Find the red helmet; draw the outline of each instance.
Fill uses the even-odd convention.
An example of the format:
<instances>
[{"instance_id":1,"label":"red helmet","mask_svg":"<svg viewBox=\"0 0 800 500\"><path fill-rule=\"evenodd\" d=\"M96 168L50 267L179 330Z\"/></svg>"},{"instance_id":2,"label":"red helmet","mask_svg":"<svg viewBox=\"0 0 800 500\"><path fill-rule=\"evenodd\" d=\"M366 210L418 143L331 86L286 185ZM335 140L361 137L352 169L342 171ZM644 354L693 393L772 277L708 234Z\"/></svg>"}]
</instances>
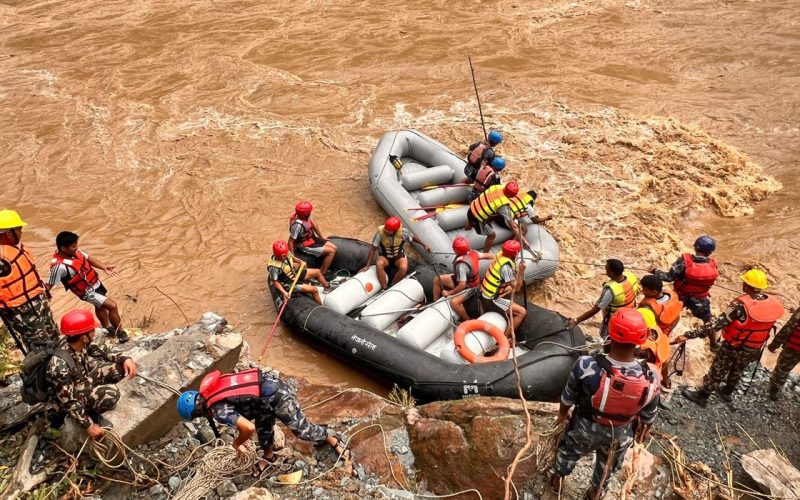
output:
<instances>
[{"instance_id":1,"label":"red helmet","mask_svg":"<svg viewBox=\"0 0 800 500\"><path fill-rule=\"evenodd\" d=\"M295 208L295 212L300 216L306 217L310 215L313 209L313 205L308 201L301 201L296 204Z\"/></svg>"},{"instance_id":2,"label":"red helmet","mask_svg":"<svg viewBox=\"0 0 800 500\"><path fill-rule=\"evenodd\" d=\"M282 240L278 240L273 243L272 248L274 255L279 258L283 258L287 256L289 251L288 246L286 241Z\"/></svg>"},{"instance_id":3,"label":"red helmet","mask_svg":"<svg viewBox=\"0 0 800 500\"><path fill-rule=\"evenodd\" d=\"M402 224L401 220L395 216L391 216L385 220L384 230L394 233L401 229Z\"/></svg>"},{"instance_id":4,"label":"red helmet","mask_svg":"<svg viewBox=\"0 0 800 500\"><path fill-rule=\"evenodd\" d=\"M521 246L518 240L508 240L502 244L502 251L503 255L509 258L514 258L521 250Z\"/></svg>"},{"instance_id":5,"label":"red helmet","mask_svg":"<svg viewBox=\"0 0 800 500\"><path fill-rule=\"evenodd\" d=\"M519 191L519 186L516 182L513 181L506 183L503 189L505 196L509 198L515 197Z\"/></svg>"},{"instance_id":6,"label":"red helmet","mask_svg":"<svg viewBox=\"0 0 800 500\"><path fill-rule=\"evenodd\" d=\"M87 310L77 310L66 313L62 318L60 324L61 333L66 336L78 336L93 331L98 325L92 313Z\"/></svg>"},{"instance_id":7,"label":"red helmet","mask_svg":"<svg viewBox=\"0 0 800 500\"><path fill-rule=\"evenodd\" d=\"M627 344L642 345L648 338L649 330L645 319L641 313L632 308L623 308L614 313L609 322L608 327L608 334L611 339L618 342Z\"/></svg>"},{"instance_id":8,"label":"red helmet","mask_svg":"<svg viewBox=\"0 0 800 500\"><path fill-rule=\"evenodd\" d=\"M456 255L460 256L465 255L469 252L470 248L469 242L466 238L462 236L458 236L453 240L452 247Z\"/></svg>"}]
</instances>

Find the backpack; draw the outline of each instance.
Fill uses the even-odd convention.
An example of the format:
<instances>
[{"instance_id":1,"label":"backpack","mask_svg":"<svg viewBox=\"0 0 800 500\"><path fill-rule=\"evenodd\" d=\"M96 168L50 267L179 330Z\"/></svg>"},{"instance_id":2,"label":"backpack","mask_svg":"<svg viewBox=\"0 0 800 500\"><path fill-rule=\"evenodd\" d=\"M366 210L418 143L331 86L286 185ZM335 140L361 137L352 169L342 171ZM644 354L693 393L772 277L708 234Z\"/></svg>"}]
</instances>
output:
<instances>
[{"instance_id":1,"label":"backpack","mask_svg":"<svg viewBox=\"0 0 800 500\"><path fill-rule=\"evenodd\" d=\"M48 345L44 349L30 352L23 360L20 372L22 382L21 395L24 402L30 405L46 402L50 397L51 393L49 384L47 381L46 375L50 360L55 356L63 360L68 366L71 372L75 373L77 370L77 366L71 355L65 350L53 345Z\"/></svg>"}]
</instances>

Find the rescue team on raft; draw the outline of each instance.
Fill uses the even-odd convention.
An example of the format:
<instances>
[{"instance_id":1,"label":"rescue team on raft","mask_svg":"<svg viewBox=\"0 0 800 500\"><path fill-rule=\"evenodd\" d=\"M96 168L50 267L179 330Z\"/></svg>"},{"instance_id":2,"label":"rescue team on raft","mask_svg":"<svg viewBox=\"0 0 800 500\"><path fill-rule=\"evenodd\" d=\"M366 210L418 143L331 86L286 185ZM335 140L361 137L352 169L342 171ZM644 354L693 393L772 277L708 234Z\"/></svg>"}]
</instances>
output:
<instances>
[{"instance_id":1,"label":"rescue team on raft","mask_svg":"<svg viewBox=\"0 0 800 500\"><path fill-rule=\"evenodd\" d=\"M741 275L743 293L718 317L712 317L709 296L719 274L713 254L717 243L707 235L694 242L694 252L681 255L667 272L655 268L640 280L617 259L606 260L606 281L594 306L567 324L574 327L602 311L600 334L605 342L604 352L578 358L562 394L558 420L572 419L552 467L546 472L552 490L560 493L563 478L571 473L580 457L595 452L595 469L586 498L600 498L611 475L619 469L632 442L644 439L657 414L660 386L668 388L670 345L708 336L715 358L699 389L683 388L682 396L704 406L713 392L729 403L747 364L758 360L784 307L767 292L768 284L765 272L753 268ZM50 401L62 414L73 418L94 440L103 437L99 414L114 407L120 397L115 382L136 376L136 362L93 343L96 327L122 343L127 341L116 302L109 298L96 269L115 274L115 268L78 249L78 235L67 231L58 234L48 279L43 281L31 256L22 243L22 228L27 225L14 210L1 210L0 215L0 316L23 355L23 398L30 403ZM550 219L535 216L535 191L520 194L516 182L501 183L499 175L507 163L493 151L502 141L502 133L492 130L486 140L471 144L464 171L473 183L466 226L488 237L482 252L470 248L468 240L458 236L453 242L453 273L439 277L434 284L434 298L448 297L462 322L469 319L464 303L472 293L478 295L481 313L491 311L514 315L505 335L520 325L527 311L508 297L522 289L525 263L521 258L525 216L536 225ZM203 379L199 391L186 391L177 399L178 414L187 421L204 415L217 433L215 422L235 427L238 433L233 446L241 454L252 434L256 432L263 452L253 472L260 475L273 459L273 426L278 418L300 438L333 447L337 453L349 458L343 437L305 419L293 389L274 374L255 368L232 374L211 373ZM291 288L322 302L313 280L329 290L326 275L337 250L311 218L311 202L298 202L289 224L289 239L276 241L268 265L270 283L288 300ZM413 241L425 246L394 216L375 232L365 269L377 253L376 272L383 289L405 277L409 266L403 245ZM783 348L769 384L769 398L776 401L790 371L800 362L800 308L767 346L771 352ZM60 336L49 307L50 291L57 282L94 307L99 324L88 310L70 311L61 318ZM515 234L496 255L488 253L494 240L492 221L504 222ZM668 340L685 307L705 325ZM320 269L309 269L294 253L322 258ZM488 270L481 279L479 262L492 260ZM391 284L386 270L396 270ZM673 283L672 290L664 290L663 282ZM718 343L715 334L722 329L722 341Z\"/></svg>"}]
</instances>

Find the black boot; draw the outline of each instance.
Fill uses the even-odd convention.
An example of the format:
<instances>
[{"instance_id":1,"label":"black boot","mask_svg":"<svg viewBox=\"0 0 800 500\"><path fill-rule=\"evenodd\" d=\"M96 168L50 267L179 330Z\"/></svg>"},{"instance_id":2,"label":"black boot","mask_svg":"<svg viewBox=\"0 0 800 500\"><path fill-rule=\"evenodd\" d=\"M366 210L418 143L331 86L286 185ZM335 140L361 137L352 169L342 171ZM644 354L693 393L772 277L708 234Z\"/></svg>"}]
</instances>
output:
<instances>
[{"instance_id":1,"label":"black boot","mask_svg":"<svg viewBox=\"0 0 800 500\"><path fill-rule=\"evenodd\" d=\"M733 390L735 389L726 387L723 389L718 393L720 398L727 403L732 403L733 399Z\"/></svg>"},{"instance_id":2,"label":"black boot","mask_svg":"<svg viewBox=\"0 0 800 500\"><path fill-rule=\"evenodd\" d=\"M768 393L769 398L771 401L776 402L780 399L780 395L781 389L770 385Z\"/></svg>"},{"instance_id":3,"label":"black boot","mask_svg":"<svg viewBox=\"0 0 800 500\"><path fill-rule=\"evenodd\" d=\"M711 393L700 389L695 389L683 388L681 392L684 398L697 404L704 407L707 405L708 399Z\"/></svg>"}]
</instances>

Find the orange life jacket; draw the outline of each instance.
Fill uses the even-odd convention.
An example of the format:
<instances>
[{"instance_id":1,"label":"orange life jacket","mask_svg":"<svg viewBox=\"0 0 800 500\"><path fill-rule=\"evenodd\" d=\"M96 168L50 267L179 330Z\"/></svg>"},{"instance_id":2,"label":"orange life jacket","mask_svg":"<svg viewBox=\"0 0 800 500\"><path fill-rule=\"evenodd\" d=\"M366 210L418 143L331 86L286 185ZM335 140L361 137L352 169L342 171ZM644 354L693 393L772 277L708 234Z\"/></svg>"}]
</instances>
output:
<instances>
[{"instance_id":1,"label":"orange life jacket","mask_svg":"<svg viewBox=\"0 0 800 500\"><path fill-rule=\"evenodd\" d=\"M701 299L709 297L709 292L715 281L719 277L719 273L715 259L711 259L707 262L696 262L689 253L684 253L683 256L685 269L684 278L675 280L673 289L680 295Z\"/></svg>"},{"instance_id":2,"label":"orange life jacket","mask_svg":"<svg viewBox=\"0 0 800 500\"><path fill-rule=\"evenodd\" d=\"M648 338L640 347L640 351L649 351L650 354L647 357L647 361L654 367L656 371L660 372L661 367L669 360L670 352L670 341L668 335L664 334L657 326L655 329L650 329Z\"/></svg>"},{"instance_id":3,"label":"orange life jacket","mask_svg":"<svg viewBox=\"0 0 800 500\"><path fill-rule=\"evenodd\" d=\"M200 385L199 392L205 401L206 408L209 408L219 401L232 397L261 397L261 373L259 369L254 368L236 373L222 375L218 370L208 374L203 379Z\"/></svg>"},{"instance_id":4,"label":"orange life jacket","mask_svg":"<svg viewBox=\"0 0 800 500\"><path fill-rule=\"evenodd\" d=\"M784 347L785 349L789 349L795 351L800 351L800 321L797 321L797 323L791 331L787 340Z\"/></svg>"},{"instance_id":5,"label":"orange life jacket","mask_svg":"<svg viewBox=\"0 0 800 500\"><path fill-rule=\"evenodd\" d=\"M35 264L29 252L20 244L19 246L13 245L0 245L0 259L6 262L10 268L10 273L6 276L0 278L0 306L7 309L15 308L25 304L42 294L45 290L40 276L37 271Z\"/></svg>"},{"instance_id":6,"label":"orange life jacket","mask_svg":"<svg viewBox=\"0 0 800 500\"><path fill-rule=\"evenodd\" d=\"M500 182L497 174L493 168L489 165L483 165L477 173L473 187L473 192L483 193L489 186L497 184Z\"/></svg>"},{"instance_id":7,"label":"orange life jacket","mask_svg":"<svg viewBox=\"0 0 800 500\"><path fill-rule=\"evenodd\" d=\"M684 304L678 298L678 294L674 292L670 293L664 292L670 297L669 301L663 304L659 303L657 299L653 298L645 298L640 302L639 307L647 307L653 311L658 325L662 332L668 336L677 324L680 318L680 314Z\"/></svg>"},{"instance_id":8,"label":"orange life jacket","mask_svg":"<svg viewBox=\"0 0 800 500\"><path fill-rule=\"evenodd\" d=\"M56 253L51 257L51 269L56 267L59 264L63 264L73 269L75 275L71 278L61 280L64 287L79 297L83 297L87 291L98 283L99 277L96 271L89 263L85 255L78 249L75 255L72 259L63 257Z\"/></svg>"},{"instance_id":9,"label":"orange life jacket","mask_svg":"<svg viewBox=\"0 0 800 500\"><path fill-rule=\"evenodd\" d=\"M736 319L725 327L722 335L725 341L735 347L744 347L759 349L765 344L775 323L784 314L784 309L778 300L771 296L767 296L766 300L756 300L745 294L735 299L743 304L747 317L743 323Z\"/></svg>"},{"instance_id":10,"label":"orange life jacket","mask_svg":"<svg viewBox=\"0 0 800 500\"><path fill-rule=\"evenodd\" d=\"M470 250L466 255L456 256L453 262L453 269L455 274L458 263L464 263L468 266L467 279L467 286L470 288L474 288L480 285L480 277L479 268L480 254L475 250Z\"/></svg>"},{"instance_id":11,"label":"orange life jacket","mask_svg":"<svg viewBox=\"0 0 800 500\"><path fill-rule=\"evenodd\" d=\"M289 226L290 234L292 225L296 222L300 222L303 226L305 230L305 240L298 242L302 247L307 247L316 243L315 232L310 217L304 220L297 217L297 213L293 213L289 221L290 222Z\"/></svg>"},{"instance_id":12,"label":"orange life jacket","mask_svg":"<svg viewBox=\"0 0 800 500\"><path fill-rule=\"evenodd\" d=\"M588 405L583 405L579 409L580 414L586 418L588 413L594 421L601 425L618 427L634 421L643 408L653 400L659 392L659 383L656 375L646 362L640 361L642 372L638 377L631 377L623 375L620 370L611 363L605 355L599 354L594 357L601 369L601 379L597 390L591 397Z\"/></svg>"},{"instance_id":13,"label":"orange life jacket","mask_svg":"<svg viewBox=\"0 0 800 500\"><path fill-rule=\"evenodd\" d=\"M467 161L470 165L476 168L480 166L481 159L484 152L487 149L488 145L485 141L481 141L470 153L468 156Z\"/></svg>"}]
</instances>

